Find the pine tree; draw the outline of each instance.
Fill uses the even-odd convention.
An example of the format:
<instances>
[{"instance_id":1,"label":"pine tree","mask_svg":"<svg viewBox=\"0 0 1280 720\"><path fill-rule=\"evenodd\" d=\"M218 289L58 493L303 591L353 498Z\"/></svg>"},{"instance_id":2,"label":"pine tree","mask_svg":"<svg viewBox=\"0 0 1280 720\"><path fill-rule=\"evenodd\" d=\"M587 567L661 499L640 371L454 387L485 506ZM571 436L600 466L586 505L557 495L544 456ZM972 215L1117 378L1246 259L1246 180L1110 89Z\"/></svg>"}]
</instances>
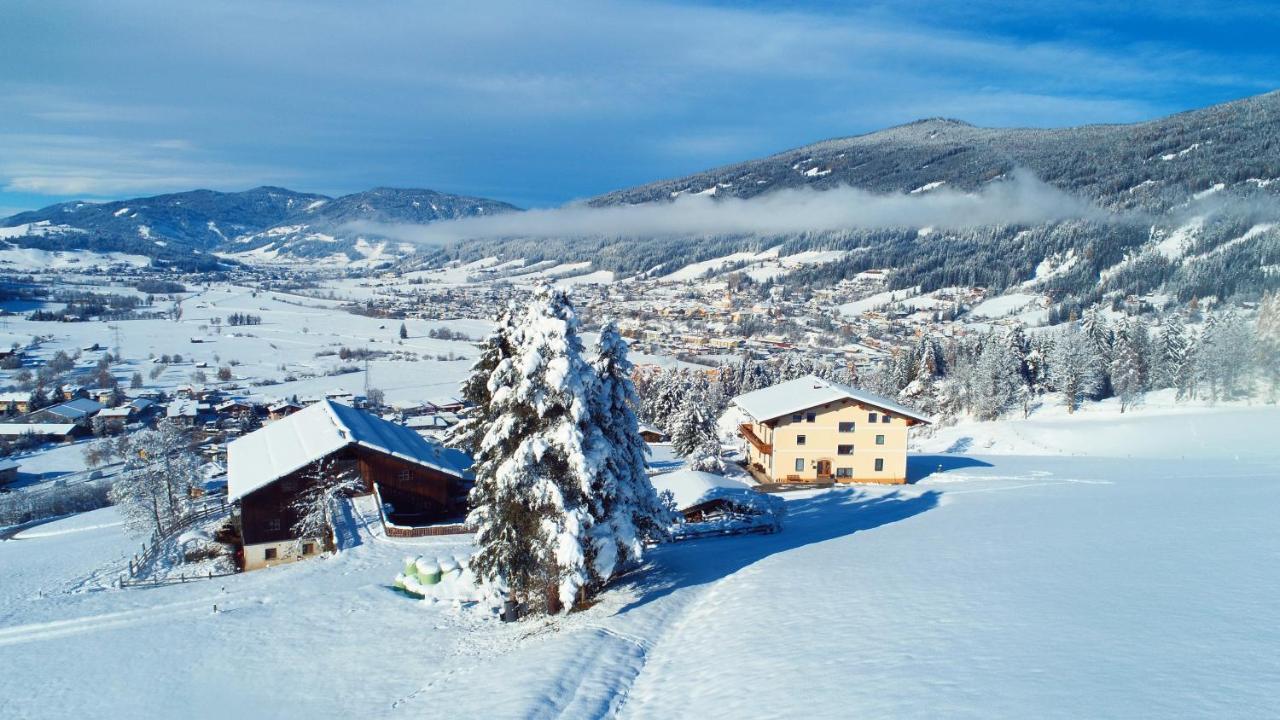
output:
<instances>
[{"instance_id":1,"label":"pine tree","mask_svg":"<svg viewBox=\"0 0 1280 720\"><path fill-rule=\"evenodd\" d=\"M1049 367L1050 376L1056 389L1061 392L1069 413L1075 413L1082 401L1093 394L1101 383L1100 361L1094 345L1077 324L1068 322L1055 339L1051 361Z\"/></svg>"},{"instance_id":2,"label":"pine tree","mask_svg":"<svg viewBox=\"0 0 1280 720\"><path fill-rule=\"evenodd\" d=\"M1115 350L1111 365L1110 373L1115 394L1120 400L1122 413L1137 403L1145 390L1147 370L1145 364L1146 336L1144 326L1139 325L1136 321L1131 320L1123 324L1115 336Z\"/></svg>"},{"instance_id":3,"label":"pine tree","mask_svg":"<svg viewBox=\"0 0 1280 720\"><path fill-rule=\"evenodd\" d=\"M1253 351L1252 332L1244 318L1232 308L1220 313L1213 313L1207 318L1198 349L1198 377L1208 385L1211 400L1234 398L1242 390L1252 368Z\"/></svg>"},{"instance_id":4,"label":"pine tree","mask_svg":"<svg viewBox=\"0 0 1280 720\"><path fill-rule=\"evenodd\" d=\"M594 573L592 533L593 514L602 512L590 496L597 478L599 457L591 457L590 448L601 441L589 420L595 375L584 359L577 317L564 290L541 287L518 323L511 345L512 354L498 361L484 386L489 394L486 433L480 438L473 459L475 479L468 521L477 528L472 566L478 577L511 601L523 602L530 611L554 613L573 606L579 595L603 584Z\"/></svg>"},{"instance_id":5,"label":"pine tree","mask_svg":"<svg viewBox=\"0 0 1280 720\"><path fill-rule=\"evenodd\" d=\"M645 542L663 539L674 519L660 500L646 472L647 447L640 435L634 409L639 403L631 378L633 366L628 358L628 347L614 323L608 321L602 329L591 365L596 377L591 402L590 422L599 429L597 474L593 483L593 533L595 576L602 583L638 563L642 556Z\"/></svg>"},{"instance_id":6,"label":"pine tree","mask_svg":"<svg viewBox=\"0 0 1280 720\"><path fill-rule=\"evenodd\" d=\"M1083 333L1090 343L1097 362L1098 370L1097 382L1087 394L1099 398L1107 398L1113 393L1109 372L1114 350L1114 335L1099 307L1095 304L1086 310L1081 321Z\"/></svg>"},{"instance_id":7,"label":"pine tree","mask_svg":"<svg viewBox=\"0 0 1280 720\"><path fill-rule=\"evenodd\" d=\"M1179 380L1187 360L1189 347L1185 325L1180 315L1171 313L1163 322L1158 333L1153 353L1154 362L1151 371L1151 386L1155 388L1180 388Z\"/></svg>"},{"instance_id":8,"label":"pine tree","mask_svg":"<svg viewBox=\"0 0 1280 720\"><path fill-rule=\"evenodd\" d=\"M399 328L399 335L400 339L408 339L408 333L406 325L402 322Z\"/></svg>"},{"instance_id":9,"label":"pine tree","mask_svg":"<svg viewBox=\"0 0 1280 720\"><path fill-rule=\"evenodd\" d=\"M469 374L460 387L461 398L470 407L465 417L450 429L446 439L447 443L474 456L479 452L481 441L495 419L491 411L491 390L489 386L492 376L500 363L513 356L516 331L514 313L510 306L500 311L495 324L495 328L480 345L480 354L472 366Z\"/></svg>"},{"instance_id":10,"label":"pine tree","mask_svg":"<svg viewBox=\"0 0 1280 720\"><path fill-rule=\"evenodd\" d=\"M695 385L684 397L670 430L672 449L679 455L686 458L708 445L709 439L718 439L715 418L709 411L704 392Z\"/></svg>"},{"instance_id":11,"label":"pine tree","mask_svg":"<svg viewBox=\"0 0 1280 720\"><path fill-rule=\"evenodd\" d=\"M1273 292L1264 296L1260 304L1255 326L1255 355L1259 370L1268 382L1270 402L1276 402L1280 389L1280 292Z\"/></svg>"}]
</instances>

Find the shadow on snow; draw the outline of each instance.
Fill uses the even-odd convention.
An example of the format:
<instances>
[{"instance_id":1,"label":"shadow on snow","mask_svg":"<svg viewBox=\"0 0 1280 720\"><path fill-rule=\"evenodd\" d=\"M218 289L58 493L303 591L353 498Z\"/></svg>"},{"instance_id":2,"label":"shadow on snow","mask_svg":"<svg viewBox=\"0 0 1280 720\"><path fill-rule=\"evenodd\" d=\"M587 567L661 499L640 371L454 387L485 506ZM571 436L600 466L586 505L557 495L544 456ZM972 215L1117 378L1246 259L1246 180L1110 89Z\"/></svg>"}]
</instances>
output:
<instances>
[{"instance_id":1,"label":"shadow on snow","mask_svg":"<svg viewBox=\"0 0 1280 720\"><path fill-rule=\"evenodd\" d=\"M935 490L920 492L896 490L882 494L855 487L838 487L811 497L789 501L782 531L776 534L707 538L660 546L649 553L647 565L629 582L639 597L618 611L620 615L684 588L715 582L772 555L870 530L916 516L938 506L941 493ZM991 463L961 456L945 455L910 456L908 463L908 482L914 483L932 474L973 467L992 467Z\"/></svg>"},{"instance_id":2,"label":"shadow on snow","mask_svg":"<svg viewBox=\"0 0 1280 720\"><path fill-rule=\"evenodd\" d=\"M782 531L771 535L753 535L702 539L664 545L651 551L646 567L631 582L639 597L618 612L623 614L684 588L714 582L774 554L868 530L908 518L937 506L940 493L933 491L909 495L896 491L874 497L862 490L839 488L808 498L787 502L787 512Z\"/></svg>"},{"instance_id":3,"label":"shadow on snow","mask_svg":"<svg viewBox=\"0 0 1280 720\"><path fill-rule=\"evenodd\" d=\"M993 467L991 463L973 458L957 455L943 454L933 455L909 455L907 462L907 483L915 484L929 475L943 473L959 469L980 467L984 468Z\"/></svg>"}]
</instances>

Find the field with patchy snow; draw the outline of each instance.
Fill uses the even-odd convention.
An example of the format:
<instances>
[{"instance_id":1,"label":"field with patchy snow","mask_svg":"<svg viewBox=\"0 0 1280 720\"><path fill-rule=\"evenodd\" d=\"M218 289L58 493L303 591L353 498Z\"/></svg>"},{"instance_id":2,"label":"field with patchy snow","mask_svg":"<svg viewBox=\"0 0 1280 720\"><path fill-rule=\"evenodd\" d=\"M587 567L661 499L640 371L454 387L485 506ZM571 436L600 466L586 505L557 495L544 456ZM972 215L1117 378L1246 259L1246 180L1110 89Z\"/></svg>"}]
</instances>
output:
<instances>
[{"instance_id":1,"label":"field with patchy snow","mask_svg":"<svg viewBox=\"0 0 1280 720\"><path fill-rule=\"evenodd\" d=\"M254 717L613 717L1269 717L1280 709L1280 535L1273 531L1280 504L1280 412L1275 407L1165 408L1157 401L1122 418L1104 404L1069 419L1048 411L1030 420L955 426L920 440L907 485L789 493L787 527L777 535L707 539L660 547L646 566L588 610L555 620L503 625L474 610L407 599L388 588L403 555L465 552L465 538L397 542L351 517L360 542L336 557L222 579L146 590L108 587L133 545L110 508L32 528L0 544L0 655L5 661L0 687L10 717Z\"/></svg>"}]
</instances>

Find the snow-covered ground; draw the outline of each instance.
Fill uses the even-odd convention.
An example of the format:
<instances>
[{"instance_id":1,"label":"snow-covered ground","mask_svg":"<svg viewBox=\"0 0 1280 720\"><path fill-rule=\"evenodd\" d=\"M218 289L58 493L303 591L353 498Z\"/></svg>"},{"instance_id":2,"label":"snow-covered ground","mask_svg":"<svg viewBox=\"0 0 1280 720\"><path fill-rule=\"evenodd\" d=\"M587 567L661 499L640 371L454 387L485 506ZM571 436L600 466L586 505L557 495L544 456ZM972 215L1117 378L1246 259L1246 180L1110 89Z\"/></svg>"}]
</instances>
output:
<instances>
[{"instance_id":1,"label":"snow-covered ground","mask_svg":"<svg viewBox=\"0 0 1280 720\"><path fill-rule=\"evenodd\" d=\"M584 612L553 620L503 625L476 611L409 599L389 589L403 556L467 552L466 537L394 542L365 529L358 544L335 557L216 580L150 589L111 590L107 582L134 547L111 508L32 528L0 546L0 658L0 694L10 717L422 717L905 717L910 718L1271 717L1280 705L1280 534L1273 531L1280 506L1280 410L1270 407L1167 408L1157 399L1123 416L1104 403L1071 418L1047 410L1027 420L958 425L921 439L908 486L858 487L787 494L787 523L781 534L697 540L657 548L647 566Z\"/></svg>"}]
</instances>

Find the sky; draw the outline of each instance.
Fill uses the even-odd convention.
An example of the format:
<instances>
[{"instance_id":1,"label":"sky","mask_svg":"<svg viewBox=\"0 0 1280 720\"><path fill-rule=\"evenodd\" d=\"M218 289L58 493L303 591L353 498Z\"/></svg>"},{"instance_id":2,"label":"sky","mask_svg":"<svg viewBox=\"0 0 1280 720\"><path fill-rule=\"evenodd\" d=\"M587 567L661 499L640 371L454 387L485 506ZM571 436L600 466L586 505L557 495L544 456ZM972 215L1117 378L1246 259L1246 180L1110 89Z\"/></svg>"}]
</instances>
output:
<instances>
[{"instance_id":1,"label":"sky","mask_svg":"<svg viewBox=\"0 0 1280 720\"><path fill-rule=\"evenodd\" d=\"M986 126L1057 126L1138 121L1280 88L1280 2L1180 0L1176 3L1130 3L1072 0L1051 3L923 0L847 3L823 0L727 3L560 0L552 3L385 0L225 0L214 2L7 0L0 25L0 216L71 199L105 200L192 189L242 190L264 184L335 195L380 186L419 187L543 207L764 155L828 138L863 133L925 117L951 117Z\"/></svg>"}]
</instances>

